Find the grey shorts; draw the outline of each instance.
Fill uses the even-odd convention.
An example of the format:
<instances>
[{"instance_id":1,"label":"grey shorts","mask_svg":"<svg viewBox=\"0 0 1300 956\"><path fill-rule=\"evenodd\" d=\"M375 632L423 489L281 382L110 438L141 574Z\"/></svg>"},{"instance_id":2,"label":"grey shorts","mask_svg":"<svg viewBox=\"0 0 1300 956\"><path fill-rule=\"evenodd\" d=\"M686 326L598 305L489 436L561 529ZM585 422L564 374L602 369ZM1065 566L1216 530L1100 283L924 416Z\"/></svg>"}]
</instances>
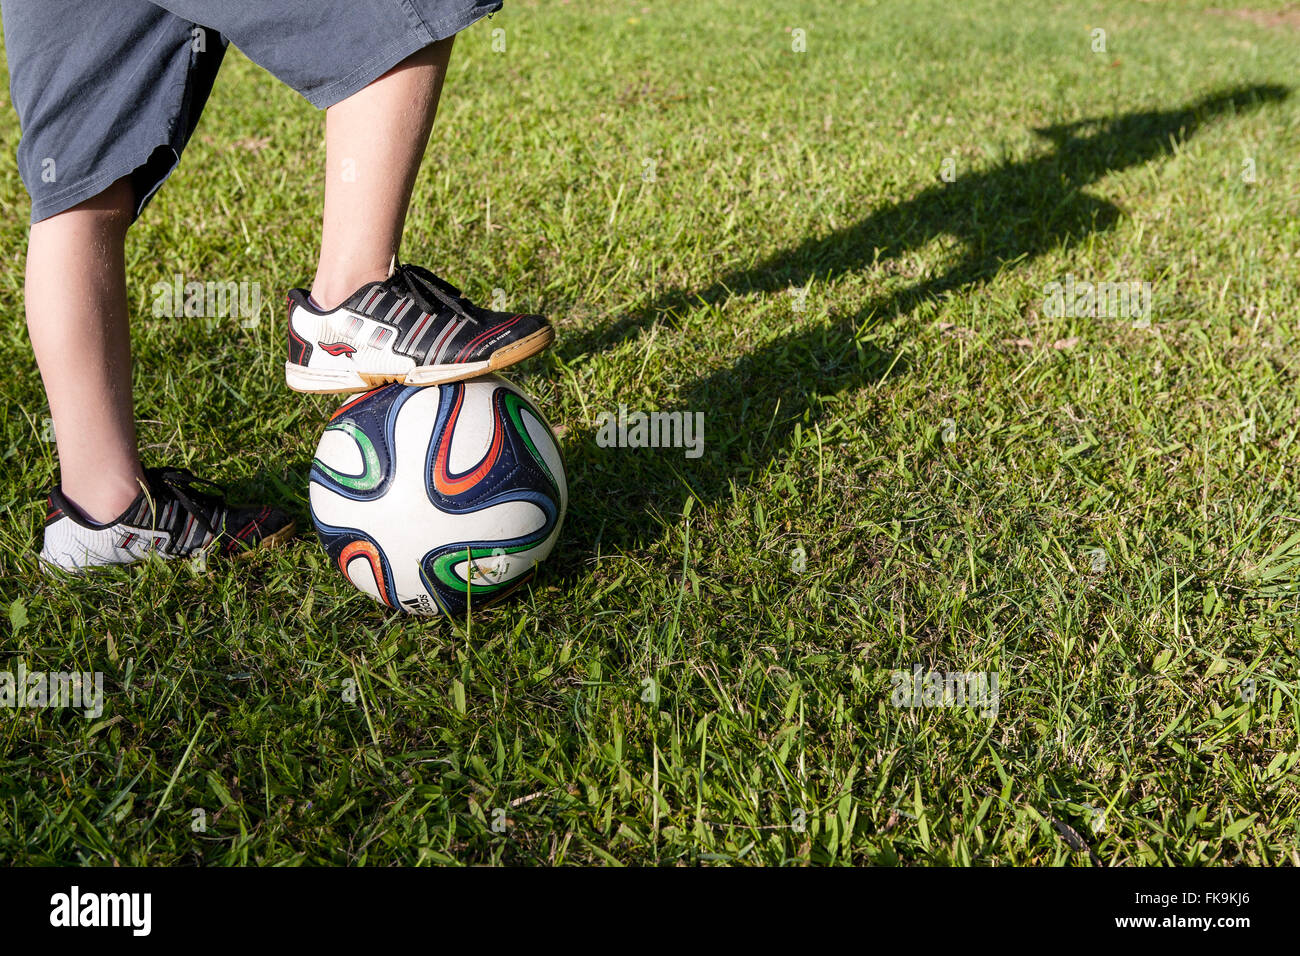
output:
<instances>
[{"instance_id":1,"label":"grey shorts","mask_svg":"<svg viewBox=\"0 0 1300 956\"><path fill-rule=\"evenodd\" d=\"M4 42L10 77L10 92L22 129L17 166L32 200L32 222L47 218L94 196L120 178L131 174L136 192L136 215L175 167L207 99L228 42L322 109L356 92L417 50L454 34L502 6L501 0L3 0Z\"/></svg>"}]
</instances>

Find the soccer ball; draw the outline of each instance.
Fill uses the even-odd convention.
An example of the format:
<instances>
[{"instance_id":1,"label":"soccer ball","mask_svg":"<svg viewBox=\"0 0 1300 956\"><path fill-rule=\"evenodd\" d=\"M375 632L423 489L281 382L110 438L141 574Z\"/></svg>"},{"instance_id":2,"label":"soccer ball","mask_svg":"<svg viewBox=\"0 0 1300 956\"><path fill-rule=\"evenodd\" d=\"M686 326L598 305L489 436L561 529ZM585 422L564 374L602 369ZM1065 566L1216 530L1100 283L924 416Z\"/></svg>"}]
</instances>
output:
<instances>
[{"instance_id":1,"label":"soccer ball","mask_svg":"<svg viewBox=\"0 0 1300 956\"><path fill-rule=\"evenodd\" d=\"M338 408L322 435L312 464L309 489L312 519L321 542L333 562L355 587L391 608L424 615L460 615L501 599L531 578L536 565L549 555L558 537L567 506L567 485L561 452L546 421L522 391L496 375L424 388L390 384L365 393Z\"/></svg>"}]
</instances>

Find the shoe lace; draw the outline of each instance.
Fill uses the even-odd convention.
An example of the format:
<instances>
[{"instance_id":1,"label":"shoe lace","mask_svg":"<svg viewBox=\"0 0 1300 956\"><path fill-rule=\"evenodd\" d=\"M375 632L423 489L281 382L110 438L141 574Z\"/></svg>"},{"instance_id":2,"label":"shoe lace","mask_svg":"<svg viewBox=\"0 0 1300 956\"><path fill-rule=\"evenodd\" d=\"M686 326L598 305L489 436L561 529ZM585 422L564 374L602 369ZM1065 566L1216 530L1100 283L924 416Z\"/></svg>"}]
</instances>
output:
<instances>
[{"instance_id":1,"label":"shoe lace","mask_svg":"<svg viewBox=\"0 0 1300 956\"><path fill-rule=\"evenodd\" d=\"M148 486L146 493L150 503L152 524L157 528L157 518L155 497L152 491L164 488L181 506L172 523L174 532L180 525L181 512L192 516L201 527L215 538L219 533L212 526L211 519L224 502L224 491L220 485L197 476L185 469L163 468L145 468L145 474ZM179 547L183 543L173 540L173 544Z\"/></svg>"},{"instance_id":2,"label":"shoe lace","mask_svg":"<svg viewBox=\"0 0 1300 956\"><path fill-rule=\"evenodd\" d=\"M421 310L432 315L436 315L448 308L465 319L477 321L459 289L427 269L416 265L399 263L395 265L393 273L384 283L386 288L413 299Z\"/></svg>"}]
</instances>

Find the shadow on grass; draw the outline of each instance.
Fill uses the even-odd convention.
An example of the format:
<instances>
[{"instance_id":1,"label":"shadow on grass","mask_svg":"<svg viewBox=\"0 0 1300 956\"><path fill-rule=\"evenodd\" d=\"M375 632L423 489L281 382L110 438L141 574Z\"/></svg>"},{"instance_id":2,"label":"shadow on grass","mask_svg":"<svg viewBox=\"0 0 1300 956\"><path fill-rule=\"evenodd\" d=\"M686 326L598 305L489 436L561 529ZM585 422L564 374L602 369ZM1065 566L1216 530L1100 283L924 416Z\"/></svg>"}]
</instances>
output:
<instances>
[{"instance_id":1,"label":"shadow on grass","mask_svg":"<svg viewBox=\"0 0 1300 956\"><path fill-rule=\"evenodd\" d=\"M596 446L594 422L571 432L566 443L572 500L566 540L578 548L562 547L564 575L595 555L642 546L659 537L655 509L678 513L686 498L684 483L705 505L713 503L789 452L795 422L816 417L824 400L907 370L893 355L856 340L861 328L881 317L906 314L930 299L984 285L1011 261L1026 261L1114 227L1122 216L1117 205L1082 191L1108 174L1169 156L1206 124L1224 116L1284 100L1291 90L1281 85L1252 85L1216 92L1179 109L1144 111L1036 129L1054 148L1030 160L1005 163L926 188L915 197L873 212L856 224L777 253L748 269L727 273L702 290L673 290L607 326L561 337L556 352L566 361L616 345L665 316L672 322L694 309L720 307L734 294L781 293L780 310L791 311L786 291L896 259L944 235L957 239L965 255L947 271L875 299L853 314L831 312L828 322L809 322L744 354L728 367L705 375L680 393L676 408L706 412L705 456L689 461L677 450L613 450Z\"/></svg>"}]
</instances>

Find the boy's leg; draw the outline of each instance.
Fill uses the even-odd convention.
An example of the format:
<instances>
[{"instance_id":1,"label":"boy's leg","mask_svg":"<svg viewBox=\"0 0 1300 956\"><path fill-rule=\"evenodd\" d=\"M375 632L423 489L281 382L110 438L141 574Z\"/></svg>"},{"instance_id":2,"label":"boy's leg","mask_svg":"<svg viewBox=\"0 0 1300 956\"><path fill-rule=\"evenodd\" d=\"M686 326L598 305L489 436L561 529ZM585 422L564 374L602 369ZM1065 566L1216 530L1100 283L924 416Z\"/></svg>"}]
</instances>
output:
<instances>
[{"instance_id":1,"label":"boy's leg","mask_svg":"<svg viewBox=\"0 0 1300 956\"><path fill-rule=\"evenodd\" d=\"M44 567L73 572L91 566L134 563L152 552L182 558L201 550L232 555L254 545L280 543L293 534L294 524L283 511L269 506L231 507L213 486L180 469L140 467L133 416L131 358L124 253L126 233L138 205L133 176L126 176L94 196L32 225L26 267L25 299L29 331L53 419L60 466L60 484L49 496L40 561Z\"/></svg>"},{"instance_id":2,"label":"boy's leg","mask_svg":"<svg viewBox=\"0 0 1300 956\"><path fill-rule=\"evenodd\" d=\"M545 316L483 308L467 300L456 287L423 268L396 261L416 178L432 127L453 41L453 37L422 46L360 89L327 106L325 203L321 251L312 288L289 290L287 385L303 392L359 392L390 382L421 386L459 381L514 365L548 347L555 335Z\"/></svg>"},{"instance_id":3,"label":"boy's leg","mask_svg":"<svg viewBox=\"0 0 1300 956\"><path fill-rule=\"evenodd\" d=\"M449 37L416 52L362 90L329 107L326 113L326 181L321 251L310 295L324 308L335 308L365 283L385 279L398 250L415 181L434 120L454 37Z\"/></svg>"},{"instance_id":4,"label":"boy's leg","mask_svg":"<svg viewBox=\"0 0 1300 956\"><path fill-rule=\"evenodd\" d=\"M28 328L48 398L60 463L62 492L94 521L111 521L139 495L143 473L138 456L131 393L131 361L123 243L134 212L135 198L130 178L126 176L95 197L32 225L27 258L25 297Z\"/></svg>"},{"instance_id":5,"label":"boy's leg","mask_svg":"<svg viewBox=\"0 0 1300 956\"><path fill-rule=\"evenodd\" d=\"M225 49L224 38L147 0L27 0L2 4L11 98L22 127L17 164L32 198L32 221L26 267L26 310L31 339L52 415L60 465L60 485L48 493L40 561L44 568L73 571L92 566L133 563L152 553L181 558L199 550L233 554L256 544L280 542L292 534L293 524L279 508L229 506L214 487L181 468L141 468L132 413L130 344L124 256L125 235L131 222L173 168L194 129Z\"/></svg>"}]
</instances>

